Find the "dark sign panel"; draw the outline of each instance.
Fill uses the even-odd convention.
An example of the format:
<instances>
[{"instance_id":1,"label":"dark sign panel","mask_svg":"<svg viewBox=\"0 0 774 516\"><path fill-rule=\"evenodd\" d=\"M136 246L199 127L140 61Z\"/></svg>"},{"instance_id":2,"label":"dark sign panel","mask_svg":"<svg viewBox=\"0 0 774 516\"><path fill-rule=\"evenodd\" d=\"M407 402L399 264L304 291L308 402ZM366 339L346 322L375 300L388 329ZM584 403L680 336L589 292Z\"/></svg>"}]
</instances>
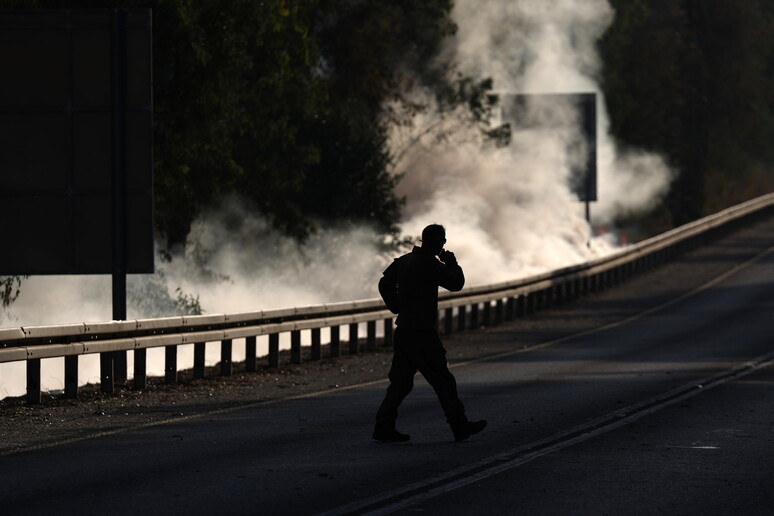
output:
<instances>
[{"instance_id":1,"label":"dark sign panel","mask_svg":"<svg viewBox=\"0 0 774 516\"><path fill-rule=\"evenodd\" d=\"M0 195L0 274L109 274L114 272L115 182L121 177L125 214L125 271L131 273L154 272L153 216L151 52L151 16L148 8L122 12L120 29L122 38L116 38L117 24L114 10L0 11Z\"/></svg>"},{"instance_id":2,"label":"dark sign panel","mask_svg":"<svg viewBox=\"0 0 774 516\"><path fill-rule=\"evenodd\" d=\"M596 93L580 93L578 94L543 94L501 95L502 118L504 123L511 123L512 127L525 129L536 128L555 131L573 135L575 137L566 139L567 151L573 158L570 180L570 188L580 201L597 201ZM566 116L569 112L574 116Z\"/></svg>"}]
</instances>

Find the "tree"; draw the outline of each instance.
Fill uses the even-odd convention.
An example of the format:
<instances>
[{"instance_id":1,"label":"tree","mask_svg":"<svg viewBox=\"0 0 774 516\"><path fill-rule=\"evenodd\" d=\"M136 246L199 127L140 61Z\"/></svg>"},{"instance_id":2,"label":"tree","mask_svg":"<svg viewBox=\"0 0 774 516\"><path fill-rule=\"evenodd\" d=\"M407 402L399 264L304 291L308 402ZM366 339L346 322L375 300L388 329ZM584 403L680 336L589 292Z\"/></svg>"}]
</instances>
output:
<instances>
[{"instance_id":1,"label":"tree","mask_svg":"<svg viewBox=\"0 0 774 516\"><path fill-rule=\"evenodd\" d=\"M28 276L0 276L0 306L5 309L19 297L22 280Z\"/></svg>"},{"instance_id":2,"label":"tree","mask_svg":"<svg viewBox=\"0 0 774 516\"><path fill-rule=\"evenodd\" d=\"M611 119L611 132L624 143L663 153L680 173L667 200L673 224L678 225L699 217L709 210L725 207L716 201L718 184L740 182L758 163L771 163L772 109L772 9L762 0L683 0L679 2L664 0L611 0L617 17L601 43L604 61L603 84ZM744 199L727 198L726 204Z\"/></svg>"},{"instance_id":3,"label":"tree","mask_svg":"<svg viewBox=\"0 0 774 516\"><path fill-rule=\"evenodd\" d=\"M312 167L301 196L315 217L339 219L353 216L371 223L381 232L396 233L402 200L396 198L393 192L397 178L389 173L398 156L392 155L387 145L387 137L391 124L412 124L415 114L429 107L414 94L419 87L432 93L434 103L443 114L464 109L469 123L479 126L483 132L489 131L488 119L498 98L491 94L492 81L466 77L458 73L451 64L438 59L444 39L457 31L451 17L453 3L449 0L321 0L314 30L320 53L319 70L327 86L328 107L308 130L310 140L319 143L320 161ZM503 131L490 133L492 137L502 137Z\"/></svg>"},{"instance_id":4,"label":"tree","mask_svg":"<svg viewBox=\"0 0 774 516\"><path fill-rule=\"evenodd\" d=\"M156 206L160 229L174 242L184 241L193 218L227 194L238 191L254 202L258 209L287 232L301 236L309 229L303 207L291 201L303 185L308 167L319 160L319 153L313 142L301 142L298 134L324 102L324 92L319 80L314 75L315 47L308 34L309 12L315 0L297 2L240 0L227 3L208 0L196 2L163 2L154 13L156 24L157 72L155 86L157 127Z\"/></svg>"}]
</instances>

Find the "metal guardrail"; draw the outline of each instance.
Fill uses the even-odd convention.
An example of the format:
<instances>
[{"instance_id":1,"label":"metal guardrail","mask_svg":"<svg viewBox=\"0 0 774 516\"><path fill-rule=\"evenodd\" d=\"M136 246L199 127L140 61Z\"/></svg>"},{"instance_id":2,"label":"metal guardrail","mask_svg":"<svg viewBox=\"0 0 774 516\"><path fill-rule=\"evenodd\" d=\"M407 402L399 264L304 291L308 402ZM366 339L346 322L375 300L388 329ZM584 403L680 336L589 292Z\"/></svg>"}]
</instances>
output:
<instances>
[{"instance_id":1,"label":"metal guardrail","mask_svg":"<svg viewBox=\"0 0 774 516\"><path fill-rule=\"evenodd\" d=\"M134 386L144 388L146 384L146 352L148 348L165 347L165 378L170 384L177 381L177 346L194 344L194 378L205 378L205 347L207 342L221 342L220 374L227 376L233 373L232 348L234 339L244 339L246 354L245 370L257 371L256 337L268 335L269 346L267 360L269 367L279 367L279 335L291 333L290 363L300 363L302 359L301 332L309 330L311 334L310 360L321 360L321 328L330 328L330 356L339 356L341 352L340 326L349 326L348 353L358 353L361 344L358 332L360 323L367 323L365 349L375 349L377 342L376 323L382 321L384 325L384 343L391 343L393 324L392 315L378 298L363 300L274 310L204 315L0 329L0 363L27 361L27 401L32 404L41 402L41 360L45 358L65 357L65 397L78 397L78 355L100 353L102 367L101 382L103 392L113 392L114 380L126 380L126 350L134 353ZM439 301L439 322L446 333L496 324L611 286L626 278L659 265L715 236L717 232L731 229L752 217L767 215L774 210L774 194L768 194L622 249L602 258L523 279L467 288L459 292L441 294ZM125 365L113 371L113 366L114 362Z\"/></svg>"}]
</instances>

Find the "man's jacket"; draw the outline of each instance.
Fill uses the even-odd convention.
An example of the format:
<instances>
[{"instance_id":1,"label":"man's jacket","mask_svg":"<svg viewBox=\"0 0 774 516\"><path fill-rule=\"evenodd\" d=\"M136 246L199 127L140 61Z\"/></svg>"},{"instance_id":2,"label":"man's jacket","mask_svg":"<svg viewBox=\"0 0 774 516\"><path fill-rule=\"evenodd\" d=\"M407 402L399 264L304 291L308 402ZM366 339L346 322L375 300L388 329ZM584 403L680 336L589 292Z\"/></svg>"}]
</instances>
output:
<instances>
[{"instance_id":1,"label":"man's jacket","mask_svg":"<svg viewBox=\"0 0 774 516\"><path fill-rule=\"evenodd\" d=\"M379 282L379 292L389 310L398 315L396 323L400 328L415 329L432 329L437 327L438 313L438 286L451 291L461 291L465 281L462 269L456 262L445 264L429 252L420 247L414 247L412 252L395 259L391 265L385 270Z\"/></svg>"}]
</instances>

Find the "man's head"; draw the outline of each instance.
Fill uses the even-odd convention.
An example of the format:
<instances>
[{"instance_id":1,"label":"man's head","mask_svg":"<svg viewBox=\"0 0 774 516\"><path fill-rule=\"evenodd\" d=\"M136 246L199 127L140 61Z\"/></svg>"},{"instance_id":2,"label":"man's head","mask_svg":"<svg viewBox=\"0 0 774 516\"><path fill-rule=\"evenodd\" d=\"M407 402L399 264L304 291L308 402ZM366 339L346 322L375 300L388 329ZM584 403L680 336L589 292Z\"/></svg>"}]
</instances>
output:
<instances>
[{"instance_id":1,"label":"man's head","mask_svg":"<svg viewBox=\"0 0 774 516\"><path fill-rule=\"evenodd\" d=\"M445 243L446 243L445 230L443 226L438 224L432 224L424 228L421 239L422 239L422 248L431 252L436 255L442 250Z\"/></svg>"}]
</instances>

